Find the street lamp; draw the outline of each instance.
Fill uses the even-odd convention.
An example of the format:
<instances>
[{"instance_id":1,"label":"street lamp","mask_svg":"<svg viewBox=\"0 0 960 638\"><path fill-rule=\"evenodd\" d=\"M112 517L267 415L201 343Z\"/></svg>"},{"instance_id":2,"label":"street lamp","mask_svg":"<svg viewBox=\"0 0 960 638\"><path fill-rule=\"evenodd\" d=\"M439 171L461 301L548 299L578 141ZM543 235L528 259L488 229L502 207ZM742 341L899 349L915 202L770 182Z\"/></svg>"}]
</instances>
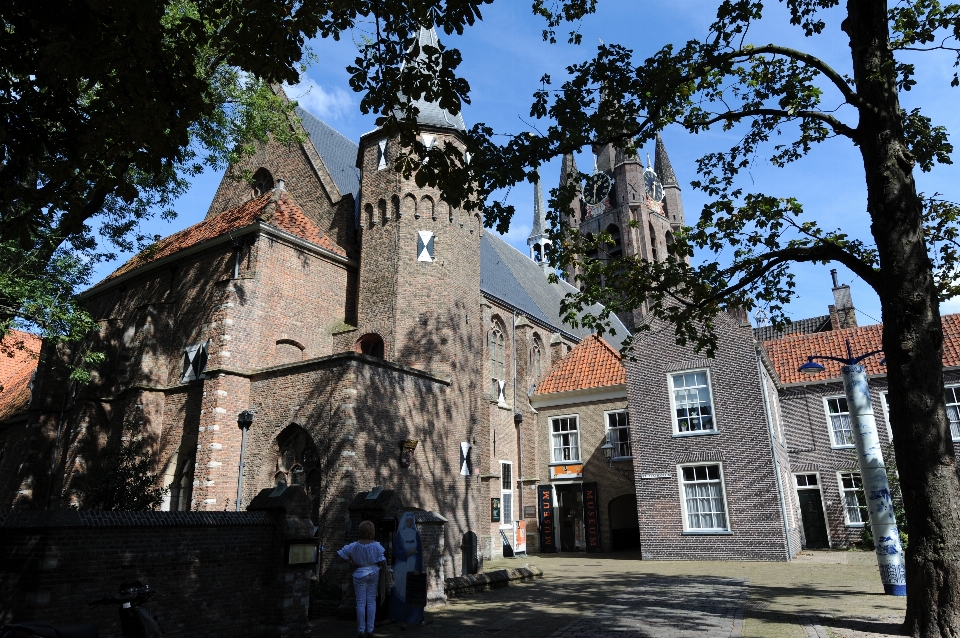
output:
<instances>
[{"instance_id":1,"label":"street lamp","mask_svg":"<svg viewBox=\"0 0 960 638\"><path fill-rule=\"evenodd\" d=\"M807 361L798 368L803 374L814 375L825 371L825 367L813 359L836 361L842 364L841 372L861 473L862 485L867 501L869 518L875 541L875 548L885 593L897 596L906 596L904 556L894 513L889 486L872 407L865 369L861 362L874 355L881 354L882 350L873 351L855 358L849 340L846 340L847 358L819 355L809 356Z\"/></svg>"},{"instance_id":2,"label":"street lamp","mask_svg":"<svg viewBox=\"0 0 960 638\"><path fill-rule=\"evenodd\" d=\"M236 511L241 512L242 486L244 468L245 446L248 431L252 425L255 413L250 409L242 411L238 416L237 423L242 433L240 457L238 467L238 482L236 504Z\"/></svg>"}]
</instances>

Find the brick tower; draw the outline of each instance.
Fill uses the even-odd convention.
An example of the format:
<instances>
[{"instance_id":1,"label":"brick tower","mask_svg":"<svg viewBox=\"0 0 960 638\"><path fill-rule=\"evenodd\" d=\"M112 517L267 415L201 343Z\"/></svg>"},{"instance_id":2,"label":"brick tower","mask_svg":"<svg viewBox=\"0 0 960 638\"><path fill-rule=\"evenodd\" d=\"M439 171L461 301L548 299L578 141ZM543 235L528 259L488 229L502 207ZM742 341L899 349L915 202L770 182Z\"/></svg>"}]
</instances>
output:
<instances>
[{"instance_id":1,"label":"brick tower","mask_svg":"<svg viewBox=\"0 0 960 638\"><path fill-rule=\"evenodd\" d=\"M673 243L673 234L685 224L680 189L661 137L657 134L655 150L656 164L644 167L638 156L630 154L609 144L593 147L596 163L593 176L585 183L581 199L576 200L568 216L568 223L586 234L595 235L605 231L613 238L614 243L586 258L612 260L628 257L657 260L662 260L667 253L667 246ZM563 183L576 173L576 165L571 155L564 158L561 179ZM628 329L634 330L639 320L641 310L622 314L620 318ZM580 273L575 266L565 273L568 283L580 287L575 277ZM630 225L630 221L637 221L636 228Z\"/></svg>"}]
</instances>

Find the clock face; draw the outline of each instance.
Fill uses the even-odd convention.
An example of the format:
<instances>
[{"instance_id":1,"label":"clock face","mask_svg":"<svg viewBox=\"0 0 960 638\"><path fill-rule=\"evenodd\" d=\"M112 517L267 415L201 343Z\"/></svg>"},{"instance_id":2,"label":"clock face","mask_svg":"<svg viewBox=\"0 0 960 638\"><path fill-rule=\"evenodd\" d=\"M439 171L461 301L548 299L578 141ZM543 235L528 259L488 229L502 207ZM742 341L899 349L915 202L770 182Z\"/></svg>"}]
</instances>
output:
<instances>
[{"instance_id":1,"label":"clock face","mask_svg":"<svg viewBox=\"0 0 960 638\"><path fill-rule=\"evenodd\" d=\"M658 177L654 171L648 168L643 174L646 193L649 198L658 203L663 201L664 197L664 193L662 185Z\"/></svg>"},{"instance_id":2,"label":"clock face","mask_svg":"<svg viewBox=\"0 0 960 638\"><path fill-rule=\"evenodd\" d=\"M591 206L597 206L603 202L609 194L611 190L613 182L612 178L604 172L598 172L587 178L585 184L583 198L586 203Z\"/></svg>"}]
</instances>

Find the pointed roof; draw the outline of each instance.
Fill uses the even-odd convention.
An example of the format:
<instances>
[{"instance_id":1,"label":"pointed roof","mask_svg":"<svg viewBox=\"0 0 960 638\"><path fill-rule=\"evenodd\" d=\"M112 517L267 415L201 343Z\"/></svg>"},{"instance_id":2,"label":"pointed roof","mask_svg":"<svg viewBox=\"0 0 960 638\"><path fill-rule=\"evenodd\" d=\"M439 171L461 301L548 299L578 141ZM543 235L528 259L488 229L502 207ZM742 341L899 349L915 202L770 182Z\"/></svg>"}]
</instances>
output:
<instances>
[{"instance_id":1,"label":"pointed roof","mask_svg":"<svg viewBox=\"0 0 960 638\"><path fill-rule=\"evenodd\" d=\"M674 186L678 185L677 179L664 145L663 141L659 133L656 137L654 170L663 185L669 185Z\"/></svg>"},{"instance_id":2,"label":"pointed roof","mask_svg":"<svg viewBox=\"0 0 960 638\"><path fill-rule=\"evenodd\" d=\"M551 368L533 393L537 395L622 385L626 384L626 372L618 352L601 337L593 334L584 339Z\"/></svg>"},{"instance_id":3,"label":"pointed roof","mask_svg":"<svg viewBox=\"0 0 960 638\"><path fill-rule=\"evenodd\" d=\"M294 109L296 114L300 119L304 129L339 191L341 196L352 194L356 202L360 188L360 171L355 165L359 146L304 109L298 106Z\"/></svg>"},{"instance_id":4,"label":"pointed roof","mask_svg":"<svg viewBox=\"0 0 960 638\"><path fill-rule=\"evenodd\" d=\"M451 128L465 133L466 127L461 113L454 115L434 102L428 102L421 98L412 102L418 109L417 123L442 128ZM421 27L416 38L421 51L418 60L426 59L426 54L423 50L423 46L440 47L439 39L435 29L431 27Z\"/></svg>"},{"instance_id":5,"label":"pointed roof","mask_svg":"<svg viewBox=\"0 0 960 638\"><path fill-rule=\"evenodd\" d=\"M546 233L547 223L545 205L540 176L538 168L536 171L536 180L534 184L534 207L533 224L530 236L531 239Z\"/></svg>"},{"instance_id":6,"label":"pointed roof","mask_svg":"<svg viewBox=\"0 0 960 638\"><path fill-rule=\"evenodd\" d=\"M269 193L164 238L132 258L106 278L104 282L128 273L160 259L257 222L261 222L284 231L345 258L345 251L331 241L310 218L306 216L287 191L275 189Z\"/></svg>"},{"instance_id":7,"label":"pointed roof","mask_svg":"<svg viewBox=\"0 0 960 638\"><path fill-rule=\"evenodd\" d=\"M579 172L576 163L573 153L565 153L562 159L560 183L561 187L566 185L569 179L570 179Z\"/></svg>"},{"instance_id":8,"label":"pointed roof","mask_svg":"<svg viewBox=\"0 0 960 638\"><path fill-rule=\"evenodd\" d=\"M592 333L583 327L574 328L563 322L560 309L563 298L569 293L576 293L577 289L561 279L556 283L551 283L537 263L492 232L484 232L481 237L480 263L481 267L481 292L487 297L514 307L534 320L576 339L584 339ZM610 321L617 334L607 336L617 348L630 333L616 316L611 316ZM603 309L598 304L584 309L584 313L588 312L596 316Z\"/></svg>"}]
</instances>

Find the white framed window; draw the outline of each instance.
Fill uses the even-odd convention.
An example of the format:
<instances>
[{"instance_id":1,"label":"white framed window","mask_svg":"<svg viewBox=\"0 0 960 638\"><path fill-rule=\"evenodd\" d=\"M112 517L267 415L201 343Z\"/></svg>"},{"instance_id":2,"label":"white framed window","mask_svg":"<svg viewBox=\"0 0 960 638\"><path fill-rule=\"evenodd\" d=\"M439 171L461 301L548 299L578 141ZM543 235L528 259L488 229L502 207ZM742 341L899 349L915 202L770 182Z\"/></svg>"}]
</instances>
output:
<instances>
[{"instance_id":1,"label":"white framed window","mask_svg":"<svg viewBox=\"0 0 960 638\"><path fill-rule=\"evenodd\" d=\"M626 410L604 412L607 429L608 442L613 446L613 458L632 458L632 453L630 441L630 435L628 414Z\"/></svg>"},{"instance_id":2,"label":"white framed window","mask_svg":"<svg viewBox=\"0 0 960 638\"><path fill-rule=\"evenodd\" d=\"M852 472L842 473L838 474L840 490L844 505L845 522L847 526L856 527L863 526L868 518L868 510L860 473Z\"/></svg>"},{"instance_id":3,"label":"white framed window","mask_svg":"<svg viewBox=\"0 0 960 638\"><path fill-rule=\"evenodd\" d=\"M839 397L828 397L824 399L829 432L831 441L831 448L854 448L854 438L846 396Z\"/></svg>"},{"instance_id":4,"label":"white framed window","mask_svg":"<svg viewBox=\"0 0 960 638\"><path fill-rule=\"evenodd\" d=\"M579 438L578 415L570 415L551 418L552 462L557 463L580 461L580 447Z\"/></svg>"},{"instance_id":5,"label":"white framed window","mask_svg":"<svg viewBox=\"0 0 960 638\"><path fill-rule=\"evenodd\" d=\"M513 491L512 462L501 461L501 527L512 527L513 523Z\"/></svg>"},{"instance_id":6,"label":"white framed window","mask_svg":"<svg viewBox=\"0 0 960 638\"><path fill-rule=\"evenodd\" d=\"M893 437L888 404L888 391L880 391L881 406L887 430L888 438L889 443L893 441Z\"/></svg>"},{"instance_id":7,"label":"white framed window","mask_svg":"<svg viewBox=\"0 0 960 638\"><path fill-rule=\"evenodd\" d=\"M819 479L818 475L814 473L815 474L796 474L794 475L796 487L801 489L810 488L815 488L819 489Z\"/></svg>"},{"instance_id":8,"label":"white framed window","mask_svg":"<svg viewBox=\"0 0 960 638\"><path fill-rule=\"evenodd\" d=\"M678 465L684 530L686 532L729 532L729 525L727 515L727 507L721 465L717 464Z\"/></svg>"},{"instance_id":9,"label":"white framed window","mask_svg":"<svg viewBox=\"0 0 960 638\"><path fill-rule=\"evenodd\" d=\"M187 382L204 378L203 371L204 373L208 358L209 340L203 343L192 345L185 348L183 353L182 366L181 382Z\"/></svg>"},{"instance_id":10,"label":"white framed window","mask_svg":"<svg viewBox=\"0 0 960 638\"><path fill-rule=\"evenodd\" d=\"M709 369L702 369L670 374L671 404L674 422L674 433L681 435L715 433L716 429Z\"/></svg>"},{"instance_id":11,"label":"white framed window","mask_svg":"<svg viewBox=\"0 0 960 638\"><path fill-rule=\"evenodd\" d=\"M960 440L960 386L950 386L945 387L944 394L947 415L950 425L951 434L954 441Z\"/></svg>"}]
</instances>

